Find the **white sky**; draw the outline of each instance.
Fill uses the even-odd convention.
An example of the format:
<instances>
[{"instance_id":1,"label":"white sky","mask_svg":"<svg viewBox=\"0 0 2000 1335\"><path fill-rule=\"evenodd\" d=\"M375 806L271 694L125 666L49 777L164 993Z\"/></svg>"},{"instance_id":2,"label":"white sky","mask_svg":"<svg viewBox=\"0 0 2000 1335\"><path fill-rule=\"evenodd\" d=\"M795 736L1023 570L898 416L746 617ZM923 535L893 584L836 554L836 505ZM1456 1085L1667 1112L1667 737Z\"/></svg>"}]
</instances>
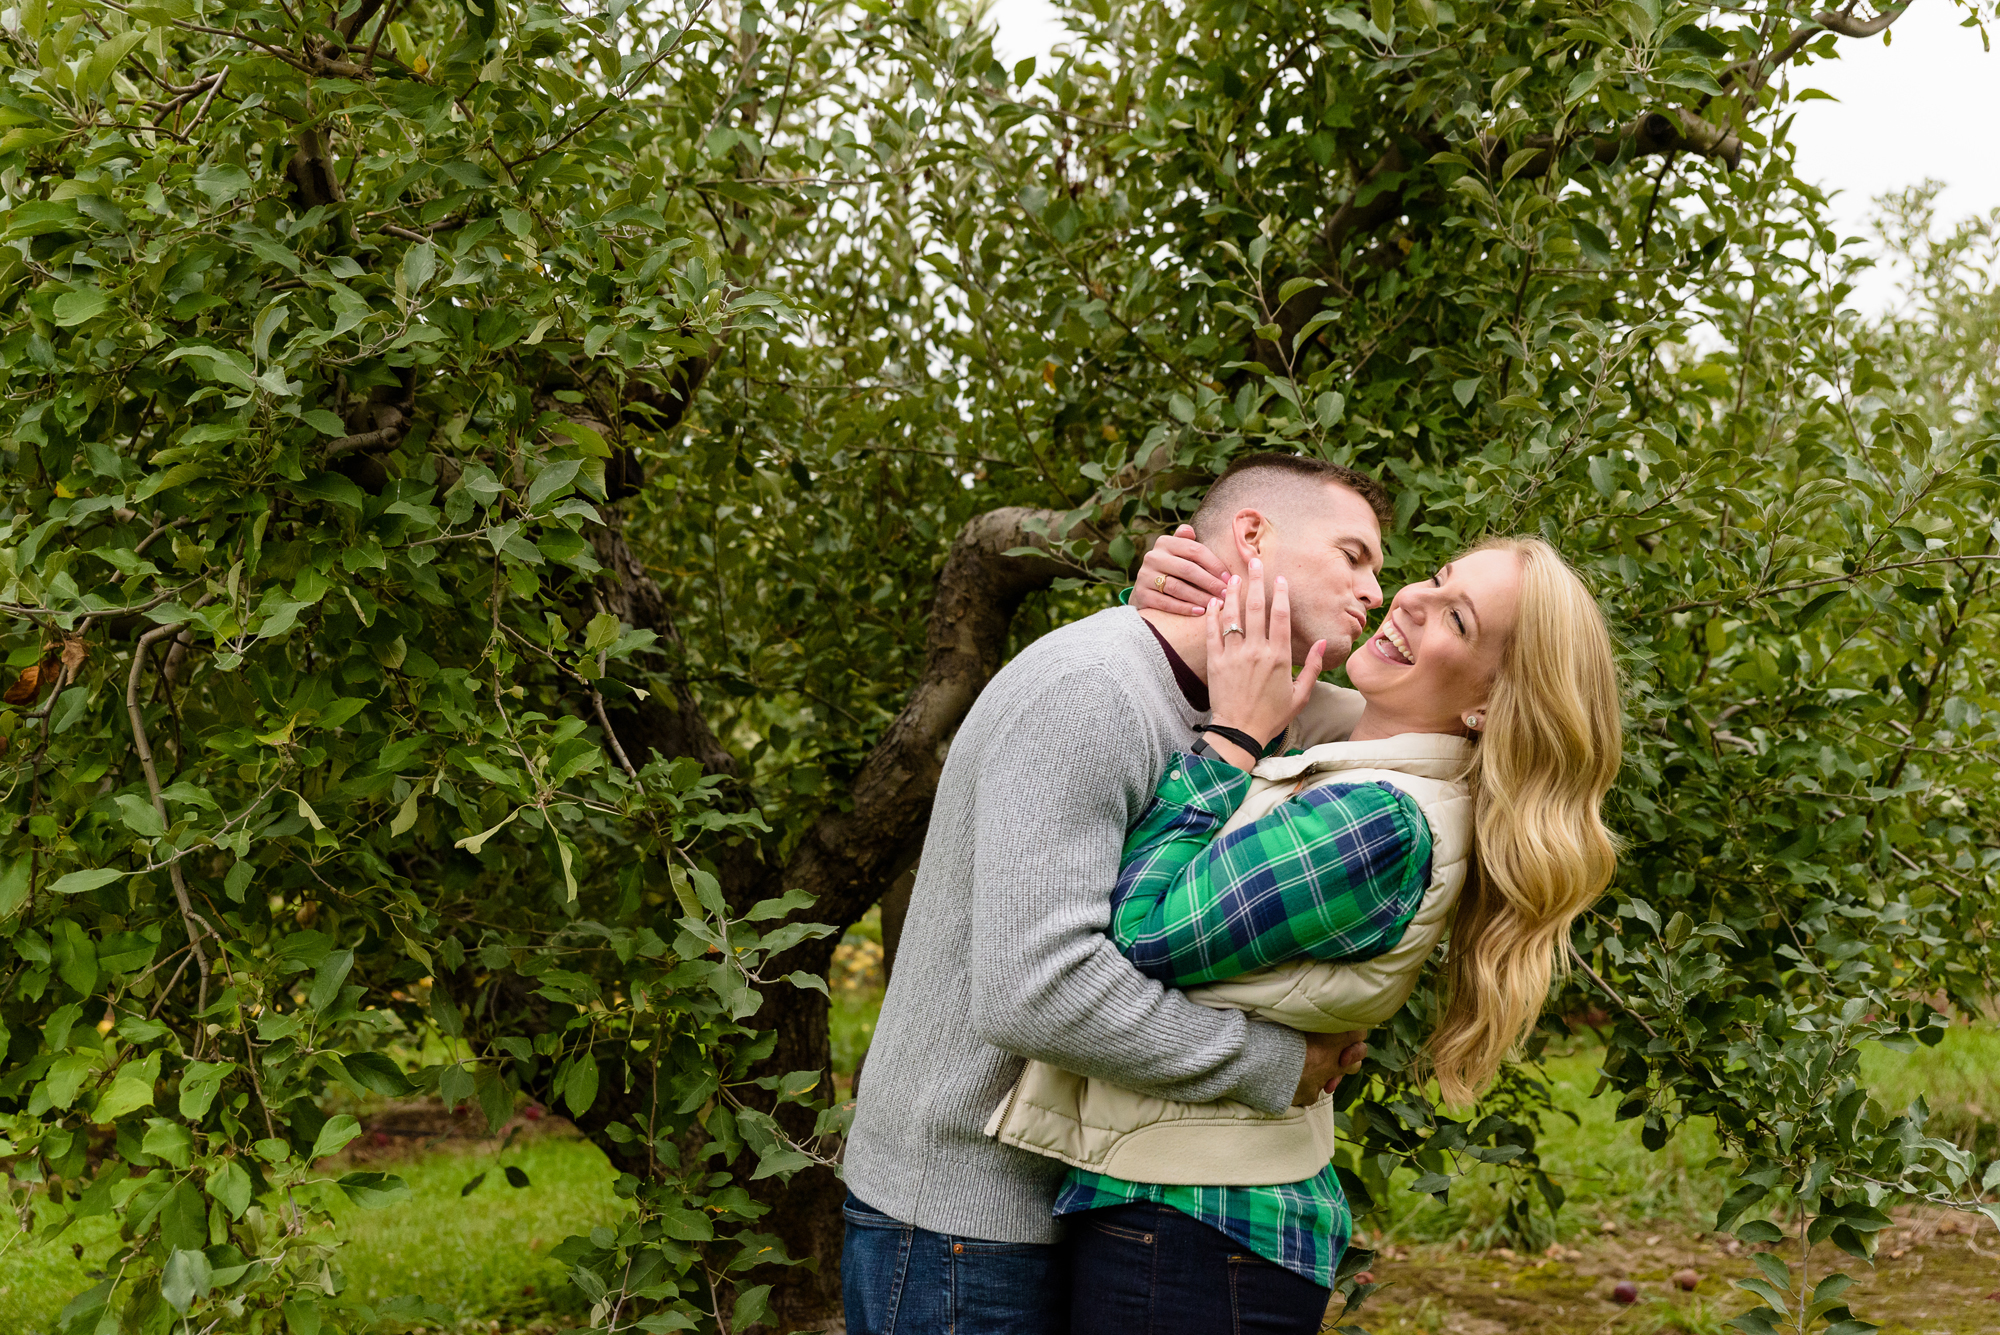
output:
<instances>
[{"instance_id":1,"label":"white sky","mask_svg":"<svg viewBox=\"0 0 2000 1335\"><path fill-rule=\"evenodd\" d=\"M1958 27L1966 12L1948 0L1918 0L1883 39L1843 39L1840 58L1793 74L1796 86L1818 88L1838 100L1800 103L1792 133L1802 174L1836 191L1835 211L1842 236L1862 234L1874 196L1933 177L1947 184L1939 206L1945 221L2000 208L2000 52L1986 53L1978 31ZM1046 53L1065 33L1051 0L994 0L990 13L999 30L998 53L1007 62ZM1878 308L1892 296L1885 274L1856 294L1857 304Z\"/></svg>"}]
</instances>

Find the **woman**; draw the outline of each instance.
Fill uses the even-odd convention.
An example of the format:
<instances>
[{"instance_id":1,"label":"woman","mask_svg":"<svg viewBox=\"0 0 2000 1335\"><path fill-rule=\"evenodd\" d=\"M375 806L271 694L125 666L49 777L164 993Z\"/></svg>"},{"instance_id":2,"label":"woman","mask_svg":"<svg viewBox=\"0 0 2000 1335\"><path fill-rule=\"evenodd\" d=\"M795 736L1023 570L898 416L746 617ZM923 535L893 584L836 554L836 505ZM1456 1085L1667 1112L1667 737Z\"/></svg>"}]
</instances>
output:
<instances>
[{"instance_id":1,"label":"woman","mask_svg":"<svg viewBox=\"0 0 2000 1335\"><path fill-rule=\"evenodd\" d=\"M1129 838L1110 933L1141 969L1205 1002L1322 1033L1374 1026L1400 1008L1448 921L1447 1002L1426 1047L1446 1100L1468 1102L1537 1019L1575 918L1609 883L1616 850L1599 812L1620 760L1619 706L1610 638L1594 599L1551 547L1535 538L1485 542L1395 598L1377 633L1349 655L1347 673L1366 704L1350 739L1259 766L1257 752L1289 724L1298 694L1258 664L1288 640L1281 593L1267 631L1255 591L1209 607L1210 688L1220 726L1178 759ZM1071 1164L1056 1210L1072 1217L1075 1331L1318 1331L1351 1223L1332 1166L1332 1098L1272 1116L1236 1104L1176 1105L1032 1063L987 1127L1000 1140Z\"/></svg>"}]
</instances>

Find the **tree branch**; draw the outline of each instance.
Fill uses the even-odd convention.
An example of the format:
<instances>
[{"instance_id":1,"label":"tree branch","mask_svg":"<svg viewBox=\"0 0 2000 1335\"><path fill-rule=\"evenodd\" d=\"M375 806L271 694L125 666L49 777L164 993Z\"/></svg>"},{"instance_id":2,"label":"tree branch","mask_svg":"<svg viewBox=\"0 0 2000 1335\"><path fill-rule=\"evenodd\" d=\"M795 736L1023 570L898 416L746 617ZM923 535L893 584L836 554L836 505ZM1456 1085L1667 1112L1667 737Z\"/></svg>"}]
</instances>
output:
<instances>
[{"instance_id":1,"label":"tree branch","mask_svg":"<svg viewBox=\"0 0 2000 1335\"><path fill-rule=\"evenodd\" d=\"M399 441L404 433L403 427L395 426L334 439L325 447L324 458L330 460L349 453L391 445Z\"/></svg>"},{"instance_id":2,"label":"tree branch","mask_svg":"<svg viewBox=\"0 0 2000 1335\"><path fill-rule=\"evenodd\" d=\"M1568 136L1530 135L1519 141L1519 149L1541 149L1515 173L1518 178L1543 176L1565 151L1580 146L1598 166L1610 165L1625 155L1640 158L1689 153L1722 161L1732 171L1741 165L1742 139L1685 108L1647 112L1611 133L1580 132ZM1392 142L1362 176L1351 198L1332 213L1321 233L1319 263L1323 272L1338 276L1346 270L1342 257L1352 241L1376 231L1407 212L1424 196L1405 179L1414 171L1400 144ZM1249 359L1275 369L1289 364L1286 353L1308 321L1324 306L1330 289L1322 286L1296 294L1276 315L1280 333L1277 341L1254 340ZM1489 135L1464 154L1489 176L1497 177L1513 149L1503 140ZM1400 258L1400 248L1372 247L1353 267L1385 267ZM1429 152L1449 151L1453 145L1432 131L1414 132L1414 144Z\"/></svg>"},{"instance_id":3,"label":"tree branch","mask_svg":"<svg viewBox=\"0 0 2000 1335\"><path fill-rule=\"evenodd\" d=\"M153 806L164 827L170 822L143 716L139 693L147 653L153 643L178 633L182 627L178 623L155 627L141 635L134 648L125 699L133 734L135 751L141 762ZM209 961L199 942L210 932L193 909L179 861L175 858L167 867L198 972L199 981L196 1014L205 1011L210 972ZM195 1057L200 1055L202 1031L197 1027L194 1048ZM193 605L196 610L213 600L214 594L206 594Z\"/></svg>"},{"instance_id":4,"label":"tree branch","mask_svg":"<svg viewBox=\"0 0 2000 1335\"><path fill-rule=\"evenodd\" d=\"M1009 549L1046 544L1027 524L1032 519L1054 523L1057 513L1012 506L977 516L962 528L939 575L929 620L926 664L911 696L855 778L849 808L829 811L804 835L784 871L783 884L812 892L818 901L808 912L815 920L846 924L858 919L884 888L887 871L912 834L926 822L941 772L945 745L1001 663L1013 614L1028 595L1044 588L1073 568L1053 556L1008 556ZM830 955L831 940L809 944Z\"/></svg>"}]
</instances>

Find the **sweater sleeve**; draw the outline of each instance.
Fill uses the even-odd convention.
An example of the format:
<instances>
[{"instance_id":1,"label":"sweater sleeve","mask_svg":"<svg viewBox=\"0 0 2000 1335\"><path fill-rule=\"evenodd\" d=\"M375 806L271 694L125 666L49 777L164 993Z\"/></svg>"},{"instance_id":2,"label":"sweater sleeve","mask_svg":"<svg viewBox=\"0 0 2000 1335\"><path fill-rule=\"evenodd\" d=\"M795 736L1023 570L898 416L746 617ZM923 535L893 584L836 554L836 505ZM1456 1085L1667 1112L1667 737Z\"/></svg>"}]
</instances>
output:
<instances>
[{"instance_id":1,"label":"sweater sleeve","mask_svg":"<svg viewBox=\"0 0 2000 1335\"><path fill-rule=\"evenodd\" d=\"M1105 934L1126 826L1149 794L1150 775L1135 775L1130 757L1116 752L1121 739L1143 735L1143 722L1124 688L1102 667L1063 672L1020 700L996 725L1009 744L991 749L979 775L971 911L969 1019L980 1038L1001 1049L1154 1096L1189 1102L1233 1099L1272 1113L1289 1105L1304 1065L1305 1038L1287 1028L1252 1020L1241 1012L1204 1007L1139 972Z\"/></svg>"},{"instance_id":2,"label":"sweater sleeve","mask_svg":"<svg viewBox=\"0 0 2000 1335\"><path fill-rule=\"evenodd\" d=\"M1386 783L1328 784L1309 789L1219 840L1215 837L1240 801L1248 779L1230 765L1185 754L1169 773L1128 843L1113 910L1112 938L1143 972L1177 988L1218 981L1293 960L1356 961L1381 954L1399 942L1429 883L1432 840L1427 822L1411 797Z\"/></svg>"}]
</instances>

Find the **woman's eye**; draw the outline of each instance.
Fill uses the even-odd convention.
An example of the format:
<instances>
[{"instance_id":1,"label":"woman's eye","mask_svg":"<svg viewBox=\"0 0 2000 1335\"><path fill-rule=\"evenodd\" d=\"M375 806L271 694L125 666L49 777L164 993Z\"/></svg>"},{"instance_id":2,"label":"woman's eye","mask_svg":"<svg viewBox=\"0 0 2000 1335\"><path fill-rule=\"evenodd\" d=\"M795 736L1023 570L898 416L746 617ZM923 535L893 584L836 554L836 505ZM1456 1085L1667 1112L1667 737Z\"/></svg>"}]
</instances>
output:
<instances>
[{"instance_id":1,"label":"woman's eye","mask_svg":"<svg viewBox=\"0 0 2000 1335\"><path fill-rule=\"evenodd\" d=\"M1430 581L1434 587L1441 587L1441 582L1439 576L1434 573Z\"/></svg>"},{"instance_id":2,"label":"woman's eye","mask_svg":"<svg viewBox=\"0 0 2000 1335\"><path fill-rule=\"evenodd\" d=\"M1449 614L1459 634L1465 635L1465 624L1461 616L1458 612L1454 611Z\"/></svg>"}]
</instances>

